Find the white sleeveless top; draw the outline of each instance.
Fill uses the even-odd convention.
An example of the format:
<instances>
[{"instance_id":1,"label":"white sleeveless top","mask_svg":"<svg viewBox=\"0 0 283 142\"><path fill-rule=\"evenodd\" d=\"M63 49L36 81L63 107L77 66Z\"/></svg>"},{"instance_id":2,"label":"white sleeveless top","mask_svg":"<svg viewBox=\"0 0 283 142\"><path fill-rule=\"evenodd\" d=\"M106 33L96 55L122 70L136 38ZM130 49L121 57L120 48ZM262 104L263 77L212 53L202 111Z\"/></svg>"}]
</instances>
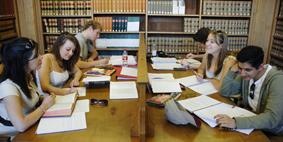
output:
<instances>
[{"instance_id":1,"label":"white sleeveless top","mask_svg":"<svg viewBox=\"0 0 283 142\"><path fill-rule=\"evenodd\" d=\"M220 72L217 76L213 75L215 74L211 72L209 70L208 72L207 65L206 66L206 74L207 78L213 78L218 80L219 81L220 81L223 73L223 69L224 65L227 60L232 59L236 60L236 58L234 56L230 55L228 56L224 59L222 68Z\"/></svg>"},{"instance_id":2,"label":"white sleeveless top","mask_svg":"<svg viewBox=\"0 0 283 142\"><path fill-rule=\"evenodd\" d=\"M53 63L50 57L49 57L51 61L53 69L53 70L50 74L49 77L50 75L49 79L50 81L50 85L61 88L62 86L63 88L63 86L68 79L69 78L69 74L67 70L64 70L66 71L62 73L54 71L54 69ZM38 72L37 70L36 72L37 82L39 90L41 94L47 94L47 92L43 92L41 86L39 79Z\"/></svg>"}]
</instances>

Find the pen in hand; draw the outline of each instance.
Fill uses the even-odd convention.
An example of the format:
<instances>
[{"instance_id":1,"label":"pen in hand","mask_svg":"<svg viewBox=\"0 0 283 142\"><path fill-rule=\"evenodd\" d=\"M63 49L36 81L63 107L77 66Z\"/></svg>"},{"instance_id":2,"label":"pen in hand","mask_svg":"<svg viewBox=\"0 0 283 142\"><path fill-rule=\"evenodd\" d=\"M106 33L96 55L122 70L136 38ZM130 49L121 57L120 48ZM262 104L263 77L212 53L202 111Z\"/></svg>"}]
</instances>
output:
<instances>
[{"instance_id":1,"label":"pen in hand","mask_svg":"<svg viewBox=\"0 0 283 142\"><path fill-rule=\"evenodd\" d=\"M73 86L71 85L69 85L71 88L72 90ZM79 94L78 92L78 96L81 96Z\"/></svg>"},{"instance_id":2,"label":"pen in hand","mask_svg":"<svg viewBox=\"0 0 283 142\"><path fill-rule=\"evenodd\" d=\"M201 78L199 74L197 73L192 69L191 69L197 76Z\"/></svg>"}]
</instances>

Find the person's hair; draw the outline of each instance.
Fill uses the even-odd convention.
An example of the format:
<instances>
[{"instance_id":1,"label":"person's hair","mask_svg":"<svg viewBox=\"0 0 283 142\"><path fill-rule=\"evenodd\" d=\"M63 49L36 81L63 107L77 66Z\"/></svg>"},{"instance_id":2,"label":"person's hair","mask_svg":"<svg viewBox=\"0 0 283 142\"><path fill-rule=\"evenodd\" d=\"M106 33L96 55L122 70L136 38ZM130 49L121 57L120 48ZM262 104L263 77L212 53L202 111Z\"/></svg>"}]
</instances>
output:
<instances>
[{"instance_id":1,"label":"person's hair","mask_svg":"<svg viewBox=\"0 0 283 142\"><path fill-rule=\"evenodd\" d=\"M251 65L251 66L256 68L257 70L262 63L263 63L264 57L264 53L261 47L255 46L247 46L243 48L242 48L238 54L237 55L237 61L243 63L247 63Z\"/></svg>"},{"instance_id":2,"label":"person's hair","mask_svg":"<svg viewBox=\"0 0 283 142\"><path fill-rule=\"evenodd\" d=\"M61 34L60 35L54 44L53 48L51 49L50 53L53 54L58 62L61 60L60 50L62 46L66 43L67 40L71 41L75 46L76 47L74 53L70 58L71 59L67 60L62 59L63 64L62 68L65 70L66 69L69 71L71 71L74 67L78 60L79 60L80 56L81 49L78 41L76 37L73 35L67 32L65 32Z\"/></svg>"},{"instance_id":3,"label":"person's hair","mask_svg":"<svg viewBox=\"0 0 283 142\"><path fill-rule=\"evenodd\" d=\"M210 29L208 28L202 27L204 28L199 29L195 35L193 37L194 40L201 43L205 44L210 31Z\"/></svg>"},{"instance_id":4,"label":"person's hair","mask_svg":"<svg viewBox=\"0 0 283 142\"><path fill-rule=\"evenodd\" d=\"M228 44L228 37L226 33L220 30L216 31L210 31L210 33L214 38L215 43L220 46L222 46L222 47L219 53L218 58L217 65L217 69L215 73L215 77L216 76L221 72L223 66L223 62L227 55L229 55L229 51L227 50ZM208 54L208 56L207 61L208 61L207 65L208 69L211 67L211 63L213 58L213 55L212 54Z\"/></svg>"},{"instance_id":5,"label":"person's hair","mask_svg":"<svg viewBox=\"0 0 283 142\"><path fill-rule=\"evenodd\" d=\"M34 49L35 49L35 57L38 53L38 44L33 40L28 38L22 37L18 37L11 41L3 44L1 49L2 55L2 60L4 67L3 71L0 77L0 83L1 83L7 79L11 80L20 87L23 93L30 99L32 98L31 93L28 87L26 80L29 77L28 72L28 63ZM36 83L35 76L33 72L34 71L30 72L30 73L34 79L32 80Z\"/></svg>"},{"instance_id":6,"label":"person's hair","mask_svg":"<svg viewBox=\"0 0 283 142\"><path fill-rule=\"evenodd\" d=\"M91 26L93 30L98 29L100 29L102 32L103 28L102 26L99 22L91 20L88 22L86 22L83 28L83 31L87 29Z\"/></svg>"}]
</instances>

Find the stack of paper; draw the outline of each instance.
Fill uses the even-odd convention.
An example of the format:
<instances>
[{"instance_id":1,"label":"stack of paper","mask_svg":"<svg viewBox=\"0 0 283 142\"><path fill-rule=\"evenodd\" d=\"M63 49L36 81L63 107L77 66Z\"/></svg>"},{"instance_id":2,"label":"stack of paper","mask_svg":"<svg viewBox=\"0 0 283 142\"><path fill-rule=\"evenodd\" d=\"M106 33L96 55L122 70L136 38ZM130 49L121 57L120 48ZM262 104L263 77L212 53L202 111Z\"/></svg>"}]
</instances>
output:
<instances>
[{"instance_id":1,"label":"stack of paper","mask_svg":"<svg viewBox=\"0 0 283 142\"><path fill-rule=\"evenodd\" d=\"M148 79L150 84L152 84L152 80L158 79L167 80L175 80L175 78L174 78L172 73L148 73Z\"/></svg>"},{"instance_id":2,"label":"stack of paper","mask_svg":"<svg viewBox=\"0 0 283 142\"><path fill-rule=\"evenodd\" d=\"M196 64L201 64L201 62L197 60L193 59L185 59L189 62L187 63ZM177 63L181 63L182 60L177 60Z\"/></svg>"},{"instance_id":3,"label":"stack of paper","mask_svg":"<svg viewBox=\"0 0 283 142\"><path fill-rule=\"evenodd\" d=\"M109 64L112 64L114 66L119 66L123 65L122 60L122 56L111 56L109 62ZM129 55L128 58L128 66L135 65L137 65L137 63L134 57L135 56Z\"/></svg>"},{"instance_id":4,"label":"stack of paper","mask_svg":"<svg viewBox=\"0 0 283 142\"><path fill-rule=\"evenodd\" d=\"M151 85L153 93L165 93L178 92L182 92L178 81L177 80L173 80L159 79L154 79L151 81Z\"/></svg>"},{"instance_id":5,"label":"stack of paper","mask_svg":"<svg viewBox=\"0 0 283 142\"><path fill-rule=\"evenodd\" d=\"M152 58L151 59L153 64L157 64L164 63L168 64L169 63L176 63L177 62L176 58L166 58L154 57Z\"/></svg>"},{"instance_id":6,"label":"stack of paper","mask_svg":"<svg viewBox=\"0 0 283 142\"><path fill-rule=\"evenodd\" d=\"M171 63L169 64L151 64L152 68L156 70L173 70L175 68L185 68L180 64L175 63Z\"/></svg>"},{"instance_id":7,"label":"stack of paper","mask_svg":"<svg viewBox=\"0 0 283 142\"><path fill-rule=\"evenodd\" d=\"M186 87L187 87L193 90L194 91L200 93L198 94L207 95L212 94L218 92L213 85L209 80L203 79L203 81L198 81L195 75L191 76L190 76L182 78L176 79L177 81Z\"/></svg>"},{"instance_id":8,"label":"stack of paper","mask_svg":"<svg viewBox=\"0 0 283 142\"><path fill-rule=\"evenodd\" d=\"M116 75L117 79L118 80L137 80L137 69L135 68L125 67L119 68L118 66L117 71Z\"/></svg>"},{"instance_id":9,"label":"stack of paper","mask_svg":"<svg viewBox=\"0 0 283 142\"><path fill-rule=\"evenodd\" d=\"M97 84L95 83L102 84L109 83L109 82L111 78L110 76L102 76L100 77L87 77L82 80L82 82L85 82L85 84Z\"/></svg>"},{"instance_id":10,"label":"stack of paper","mask_svg":"<svg viewBox=\"0 0 283 142\"><path fill-rule=\"evenodd\" d=\"M199 96L197 97L185 100L178 101L184 108L200 117L205 122L212 127L213 127L217 126L216 119L213 118L218 114L225 114L232 118L233 117L246 117L253 116L257 115L253 113L244 109L234 106L226 104L209 97L205 96ZM236 129L236 131L249 135L253 130L253 128L249 128L251 129Z\"/></svg>"},{"instance_id":11,"label":"stack of paper","mask_svg":"<svg viewBox=\"0 0 283 142\"><path fill-rule=\"evenodd\" d=\"M110 82L110 99L129 99L138 98L138 95L135 81L128 81L126 82Z\"/></svg>"},{"instance_id":12,"label":"stack of paper","mask_svg":"<svg viewBox=\"0 0 283 142\"><path fill-rule=\"evenodd\" d=\"M58 132L71 131L75 130L86 129L87 128L85 114L84 112L75 112L77 113L73 113L71 116L61 117L55 117L45 118L41 118L37 129L36 132L36 134L44 134Z\"/></svg>"}]
</instances>

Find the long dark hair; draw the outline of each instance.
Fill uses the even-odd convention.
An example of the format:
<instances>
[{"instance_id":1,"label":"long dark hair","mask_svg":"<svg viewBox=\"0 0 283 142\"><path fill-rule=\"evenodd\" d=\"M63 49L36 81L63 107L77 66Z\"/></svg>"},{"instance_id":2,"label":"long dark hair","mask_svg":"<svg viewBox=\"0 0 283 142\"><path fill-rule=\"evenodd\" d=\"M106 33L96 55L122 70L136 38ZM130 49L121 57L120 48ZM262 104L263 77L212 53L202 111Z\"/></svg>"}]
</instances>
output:
<instances>
[{"instance_id":1,"label":"long dark hair","mask_svg":"<svg viewBox=\"0 0 283 142\"><path fill-rule=\"evenodd\" d=\"M75 65L79 59L80 55L80 46L78 41L75 36L67 32L64 32L59 36L50 52L52 54L53 54L58 62L61 60L60 49L60 47L64 45L65 44L67 40L69 40L74 43L74 44L76 48L73 55L71 56L69 60L62 60L63 64L62 68L65 70L67 69L69 71L73 70L73 69Z\"/></svg>"},{"instance_id":2,"label":"long dark hair","mask_svg":"<svg viewBox=\"0 0 283 142\"><path fill-rule=\"evenodd\" d=\"M222 47L218 56L217 67L217 69L215 73L214 73L216 77L221 71L223 66L223 62L227 55L229 55L229 53L227 49L228 45L228 38L226 33L220 30L216 31L210 31L210 34L213 35L214 39L214 41L218 44L216 45L222 46ZM207 64L207 68L210 69L212 60L213 59L213 55L209 54L208 55L208 60L207 58L208 63Z\"/></svg>"},{"instance_id":3,"label":"long dark hair","mask_svg":"<svg viewBox=\"0 0 283 142\"><path fill-rule=\"evenodd\" d=\"M19 86L24 94L30 99L32 98L31 93L28 87L26 80L28 77L28 62L33 50L35 49L35 55L39 54L38 53L38 46L36 42L34 42L34 40L23 37L19 37L9 42L7 42L3 44L1 49L2 53L2 61L4 65L4 68L2 73L0 77L0 83L1 83L7 79L11 80ZM35 77L34 73L32 71L31 74L34 79L35 84L36 84Z\"/></svg>"}]
</instances>

